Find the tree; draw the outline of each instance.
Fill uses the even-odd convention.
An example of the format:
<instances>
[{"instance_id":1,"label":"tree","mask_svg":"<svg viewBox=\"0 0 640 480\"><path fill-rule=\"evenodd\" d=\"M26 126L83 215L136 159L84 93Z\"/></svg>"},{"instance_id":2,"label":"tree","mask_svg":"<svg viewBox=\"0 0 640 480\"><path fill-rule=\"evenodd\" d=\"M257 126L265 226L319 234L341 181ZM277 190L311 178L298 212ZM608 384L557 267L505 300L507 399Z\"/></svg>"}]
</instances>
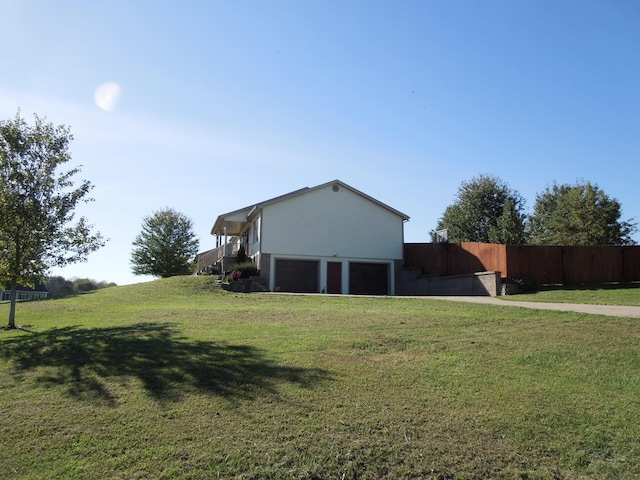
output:
<instances>
[{"instance_id":1,"label":"tree","mask_svg":"<svg viewBox=\"0 0 640 480\"><path fill-rule=\"evenodd\" d=\"M84 180L75 188L73 177L81 171L79 167L60 172L61 166L71 160L69 145L73 138L68 127L62 125L56 126L35 115L35 125L28 124L17 112L15 119L0 122L0 244L3 254L0 260L0 283L5 283L11 290L11 300L9 318L9 328L15 328L16 285L33 286L44 278L49 269L54 266L60 267L86 259L87 255L105 244L101 234L91 232L92 227L83 216L74 223L75 209L78 203L92 201L87 196L93 187L89 181Z\"/></svg>"},{"instance_id":2,"label":"tree","mask_svg":"<svg viewBox=\"0 0 640 480\"><path fill-rule=\"evenodd\" d=\"M73 293L82 293L95 290L102 289L114 286L118 286L114 282L98 281L93 279L87 278L77 278L72 281L73 289Z\"/></svg>"},{"instance_id":3,"label":"tree","mask_svg":"<svg viewBox=\"0 0 640 480\"><path fill-rule=\"evenodd\" d=\"M463 182L458 190L455 202L446 208L444 213L438 222L436 230L447 229L449 242L466 242L521 243L524 239L524 216L522 212L524 201L517 191L511 189L507 184L497 177L488 175L481 175L468 182ZM436 233L432 230L431 235L435 242Z\"/></svg>"},{"instance_id":4,"label":"tree","mask_svg":"<svg viewBox=\"0 0 640 480\"><path fill-rule=\"evenodd\" d=\"M536 196L533 214L529 218L529 231L530 243L537 245L629 245L635 244L631 236L638 228L631 220L621 221L621 204L615 199L611 198L595 184L578 182L574 185L559 185L555 183Z\"/></svg>"},{"instance_id":5,"label":"tree","mask_svg":"<svg viewBox=\"0 0 640 480\"><path fill-rule=\"evenodd\" d=\"M54 276L46 279L45 284L49 293L49 298L59 298L74 294L74 284L70 281L61 276Z\"/></svg>"},{"instance_id":6,"label":"tree","mask_svg":"<svg viewBox=\"0 0 640 480\"><path fill-rule=\"evenodd\" d=\"M72 280L68 280L61 276L53 276L46 279L44 283L49 293L49 298L59 298L75 294L116 286L117 286L114 282L98 281L87 278L77 278Z\"/></svg>"},{"instance_id":7,"label":"tree","mask_svg":"<svg viewBox=\"0 0 640 480\"><path fill-rule=\"evenodd\" d=\"M98 288L97 284L92 279L84 278L78 278L73 281L74 292L81 293L97 290Z\"/></svg>"},{"instance_id":8,"label":"tree","mask_svg":"<svg viewBox=\"0 0 640 480\"><path fill-rule=\"evenodd\" d=\"M193 269L193 262L198 250L199 242L192 230L192 222L189 218L173 209L168 208L155 212L150 216L144 218L141 232L133 242L134 248L131 255L132 272L137 275L150 275L164 278L177 275L183 275L191 273Z\"/></svg>"},{"instance_id":9,"label":"tree","mask_svg":"<svg viewBox=\"0 0 640 480\"><path fill-rule=\"evenodd\" d=\"M496 226L490 231L489 240L492 243L512 245L521 245L526 243L525 232L525 215L517 210L515 202L513 198L507 198L503 207L503 211L496 221Z\"/></svg>"}]
</instances>

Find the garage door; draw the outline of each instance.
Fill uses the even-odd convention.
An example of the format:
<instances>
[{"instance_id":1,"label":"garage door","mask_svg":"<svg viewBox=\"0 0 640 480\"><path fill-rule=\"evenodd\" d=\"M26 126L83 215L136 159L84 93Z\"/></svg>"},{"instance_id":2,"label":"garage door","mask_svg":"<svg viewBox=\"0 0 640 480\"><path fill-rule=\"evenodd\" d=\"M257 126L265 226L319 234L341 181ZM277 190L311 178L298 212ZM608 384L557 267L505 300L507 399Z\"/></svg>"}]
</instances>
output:
<instances>
[{"instance_id":1,"label":"garage door","mask_svg":"<svg viewBox=\"0 0 640 480\"><path fill-rule=\"evenodd\" d=\"M388 269L389 265L385 263L360 263L354 262L349 264L349 292L353 294L378 295L387 295L389 291L388 288Z\"/></svg>"},{"instance_id":2,"label":"garage door","mask_svg":"<svg viewBox=\"0 0 640 480\"><path fill-rule=\"evenodd\" d=\"M315 293L319 292L318 284L319 282L319 261L302 260L276 259L275 266L275 285L276 291L304 293Z\"/></svg>"}]
</instances>

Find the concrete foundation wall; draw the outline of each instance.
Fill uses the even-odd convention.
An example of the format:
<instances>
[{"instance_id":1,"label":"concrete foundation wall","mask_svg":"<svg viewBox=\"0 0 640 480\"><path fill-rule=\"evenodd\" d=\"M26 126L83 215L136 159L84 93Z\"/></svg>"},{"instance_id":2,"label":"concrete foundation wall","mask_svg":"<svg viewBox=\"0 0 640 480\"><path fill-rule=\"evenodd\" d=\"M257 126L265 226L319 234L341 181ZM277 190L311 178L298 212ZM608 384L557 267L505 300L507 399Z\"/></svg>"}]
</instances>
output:
<instances>
[{"instance_id":1,"label":"concrete foundation wall","mask_svg":"<svg viewBox=\"0 0 640 480\"><path fill-rule=\"evenodd\" d=\"M258 266L260 279L268 286L269 284L271 272L271 255L266 253L260 253L256 263Z\"/></svg>"},{"instance_id":2,"label":"concrete foundation wall","mask_svg":"<svg viewBox=\"0 0 640 480\"><path fill-rule=\"evenodd\" d=\"M396 294L406 296L412 295L419 296L496 296L500 295L501 276L500 272L481 272L470 274L443 277L434 275L422 276L419 267L396 271Z\"/></svg>"}]
</instances>

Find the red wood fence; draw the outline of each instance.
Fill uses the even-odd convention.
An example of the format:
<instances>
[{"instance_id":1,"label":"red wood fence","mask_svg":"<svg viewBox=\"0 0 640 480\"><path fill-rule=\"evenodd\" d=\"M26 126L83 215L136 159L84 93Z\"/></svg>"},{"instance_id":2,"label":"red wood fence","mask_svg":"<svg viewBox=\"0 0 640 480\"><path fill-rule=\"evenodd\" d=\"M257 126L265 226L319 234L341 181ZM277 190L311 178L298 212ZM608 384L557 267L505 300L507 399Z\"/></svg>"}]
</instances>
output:
<instances>
[{"instance_id":1,"label":"red wood fence","mask_svg":"<svg viewBox=\"0 0 640 480\"><path fill-rule=\"evenodd\" d=\"M421 269L423 274L454 275L488 271L500 271L503 278L528 278L540 284L580 284L640 281L640 246L595 246L591 247L571 246L518 246L467 242L455 244L441 243L404 243L404 268L416 267Z\"/></svg>"}]
</instances>

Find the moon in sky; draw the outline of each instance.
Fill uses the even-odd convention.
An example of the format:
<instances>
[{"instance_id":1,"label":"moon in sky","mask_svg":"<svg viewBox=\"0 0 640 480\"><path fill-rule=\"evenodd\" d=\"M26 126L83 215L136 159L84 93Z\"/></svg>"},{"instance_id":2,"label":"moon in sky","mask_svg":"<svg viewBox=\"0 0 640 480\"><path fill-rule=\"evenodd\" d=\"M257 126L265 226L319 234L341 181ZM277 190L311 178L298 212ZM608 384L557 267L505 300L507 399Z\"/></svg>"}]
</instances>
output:
<instances>
[{"instance_id":1,"label":"moon in sky","mask_svg":"<svg viewBox=\"0 0 640 480\"><path fill-rule=\"evenodd\" d=\"M101 109L108 112L114 111L117 105L119 97L120 97L121 89L120 85L114 82L108 82L100 85L96 90L94 94L95 104Z\"/></svg>"}]
</instances>

